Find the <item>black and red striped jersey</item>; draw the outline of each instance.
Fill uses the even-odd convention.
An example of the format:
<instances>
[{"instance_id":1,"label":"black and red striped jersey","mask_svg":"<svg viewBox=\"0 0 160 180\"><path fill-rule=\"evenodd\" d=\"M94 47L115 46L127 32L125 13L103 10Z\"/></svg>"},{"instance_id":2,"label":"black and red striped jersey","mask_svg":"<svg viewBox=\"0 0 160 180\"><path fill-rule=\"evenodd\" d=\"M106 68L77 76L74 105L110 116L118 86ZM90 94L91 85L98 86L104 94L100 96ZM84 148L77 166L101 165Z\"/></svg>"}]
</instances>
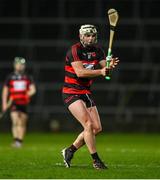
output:
<instances>
[{"instance_id":1,"label":"black and red striped jersey","mask_svg":"<svg viewBox=\"0 0 160 180\"><path fill-rule=\"evenodd\" d=\"M95 69L96 65L99 64L100 61L105 59L105 54L103 50L100 47L96 46L88 47L84 47L80 42L75 44L68 50L65 61L65 74L64 85L62 91L63 93L72 94L91 94L91 90L90 87L93 82L93 78L79 78L76 74L73 68L71 63L77 61L81 61L86 69Z\"/></svg>"},{"instance_id":2,"label":"black and red striped jersey","mask_svg":"<svg viewBox=\"0 0 160 180\"><path fill-rule=\"evenodd\" d=\"M13 72L14 73L12 73L7 77L5 81L4 86L7 86L9 89L9 98L11 98L13 100L14 104L23 105L25 105L29 103L30 102L30 98L27 95L27 91L29 90L29 86L34 83L33 80L33 78L25 73L21 74Z\"/></svg>"}]
</instances>

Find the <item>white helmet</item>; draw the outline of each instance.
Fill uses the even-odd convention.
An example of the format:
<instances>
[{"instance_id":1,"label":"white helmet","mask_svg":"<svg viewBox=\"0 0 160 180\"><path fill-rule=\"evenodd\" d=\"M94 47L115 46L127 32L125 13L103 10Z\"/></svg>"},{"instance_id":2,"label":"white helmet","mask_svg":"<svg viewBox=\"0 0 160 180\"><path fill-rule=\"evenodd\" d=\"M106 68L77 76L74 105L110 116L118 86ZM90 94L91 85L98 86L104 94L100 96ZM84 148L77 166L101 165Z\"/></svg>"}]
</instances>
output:
<instances>
[{"instance_id":1,"label":"white helmet","mask_svg":"<svg viewBox=\"0 0 160 180\"><path fill-rule=\"evenodd\" d=\"M26 64L26 62L25 58L21 57L15 57L14 60L14 64Z\"/></svg>"},{"instance_id":2,"label":"white helmet","mask_svg":"<svg viewBox=\"0 0 160 180\"><path fill-rule=\"evenodd\" d=\"M86 25L82 25L80 29L79 28L79 33L83 35L89 33L97 34L97 30L95 26L93 25L88 24Z\"/></svg>"},{"instance_id":3,"label":"white helmet","mask_svg":"<svg viewBox=\"0 0 160 180\"><path fill-rule=\"evenodd\" d=\"M82 25L79 30L79 33L82 37L82 38L80 38L81 43L83 44L83 39L83 35L90 34L95 34L96 35L95 42L93 43L97 43L97 30L95 26L94 25L86 24L87 25Z\"/></svg>"}]
</instances>

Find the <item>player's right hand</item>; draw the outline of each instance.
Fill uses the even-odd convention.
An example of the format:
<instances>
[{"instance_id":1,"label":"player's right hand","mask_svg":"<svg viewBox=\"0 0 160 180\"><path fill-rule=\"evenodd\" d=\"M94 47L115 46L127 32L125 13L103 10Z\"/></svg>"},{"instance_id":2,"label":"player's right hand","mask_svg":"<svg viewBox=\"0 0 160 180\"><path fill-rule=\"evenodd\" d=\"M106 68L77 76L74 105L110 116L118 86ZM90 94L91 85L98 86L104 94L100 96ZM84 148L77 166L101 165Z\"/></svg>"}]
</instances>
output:
<instances>
[{"instance_id":1,"label":"player's right hand","mask_svg":"<svg viewBox=\"0 0 160 180\"><path fill-rule=\"evenodd\" d=\"M109 72L109 70L112 68L109 68L105 67L101 69L101 74L102 76L106 76Z\"/></svg>"},{"instance_id":2,"label":"player's right hand","mask_svg":"<svg viewBox=\"0 0 160 180\"><path fill-rule=\"evenodd\" d=\"M8 111L6 110L9 108L10 108L13 102L13 99L11 97L8 102L2 104L2 112Z\"/></svg>"}]
</instances>

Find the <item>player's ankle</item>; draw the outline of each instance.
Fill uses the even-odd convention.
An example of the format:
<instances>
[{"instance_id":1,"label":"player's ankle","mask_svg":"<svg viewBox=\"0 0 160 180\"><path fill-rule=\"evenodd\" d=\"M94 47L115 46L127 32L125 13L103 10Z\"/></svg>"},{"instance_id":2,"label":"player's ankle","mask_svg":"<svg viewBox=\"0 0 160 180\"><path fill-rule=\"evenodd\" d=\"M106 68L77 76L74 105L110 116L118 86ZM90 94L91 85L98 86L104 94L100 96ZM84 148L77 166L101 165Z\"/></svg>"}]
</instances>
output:
<instances>
[{"instance_id":1,"label":"player's ankle","mask_svg":"<svg viewBox=\"0 0 160 180\"><path fill-rule=\"evenodd\" d=\"M95 160L100 160L99 156L97 152L96 152L92 154L91 155L92 159Z\"/></svg>"},{"instance_id":2,"label":"player's ankle","mask_svg":"<svg viewBox=\"0 0 160 180\"><path fill-rule=\"evenodd\" d=\"M73 144L67 149L69 149L74 153L78 150Z\"/></svg>"},{"instance_id":3,"label":"player's ankle","mask_svg":"<svg viewBox=\"0 0 160 180\"><path fill-rule=\"evenodd\" d=\"M24 141L22 139L18 138L14 138L14 141L17 142L22 143Z\"/></svg>"}]
</instances>

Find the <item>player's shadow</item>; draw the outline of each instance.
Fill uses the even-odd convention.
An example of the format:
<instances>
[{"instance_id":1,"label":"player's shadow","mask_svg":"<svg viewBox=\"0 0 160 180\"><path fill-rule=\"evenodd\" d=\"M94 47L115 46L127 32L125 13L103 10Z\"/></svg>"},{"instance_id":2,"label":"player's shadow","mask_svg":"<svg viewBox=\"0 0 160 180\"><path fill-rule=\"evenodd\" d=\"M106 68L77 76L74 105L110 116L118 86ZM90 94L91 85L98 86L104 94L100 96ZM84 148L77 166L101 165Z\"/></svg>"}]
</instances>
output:
<instances>
[{"instance_id":1,"label":"player's shadow","mask_svg":"<svg viewBox=\"0 0 160 180\"><path fill-rule=\"evenodd\" d=\"M76 164L72 164L71 167L72 168L83 168L87 169L85 168L89 169L93 169L90 165L84 164L78 164L80 165ZM64 164L62 163L57 163L53 166L58 167L66 168Z\"/></svg>"}]
</instances>

